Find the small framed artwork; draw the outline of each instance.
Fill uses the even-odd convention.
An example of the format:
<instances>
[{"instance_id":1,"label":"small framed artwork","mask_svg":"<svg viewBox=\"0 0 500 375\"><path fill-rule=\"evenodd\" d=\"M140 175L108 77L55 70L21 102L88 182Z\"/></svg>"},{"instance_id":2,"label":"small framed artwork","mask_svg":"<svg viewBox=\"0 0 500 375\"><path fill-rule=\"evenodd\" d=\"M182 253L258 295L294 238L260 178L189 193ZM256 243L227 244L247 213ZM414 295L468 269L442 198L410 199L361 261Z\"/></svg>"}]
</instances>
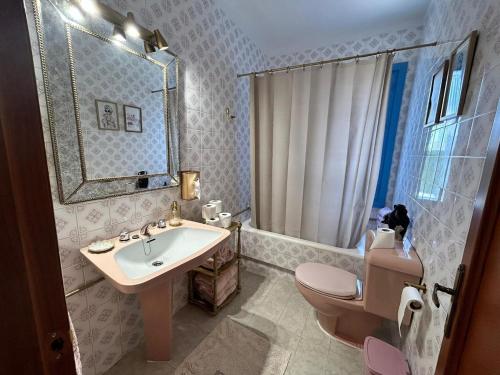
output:
<instances>
[{"instance_id":1,"label":"small framed artwork","mask_svg":"<svg viewBox=\"0 0 500 375\"><path fill-rule=\"evenodd\" d=\"M447 72L449 63L446 59L435 71L432 76L431 85L427 102L425 118L424 122L425 126L429 126L435 124L439 122L444 93L446 81Z\"/></svg>"},{"instance_id":2,"label":"small framed artwork","mask_svg":"<svg viewBox=\"0 0 500 375\"><path fill-rule=\"evenodd\" d=\"M452 53L450 59L450 67L447 76L447 81L441 116L441 120L447 119L460 116L463 112L473 60L478 38L478 33L475 29Z\"/></svg>"},{"instance_id":3,"label":"small framed artwork","mask_svg":"<svg viewBox=\"0 0 500 375\"><path fill-rule=\"evenodd\" d=\"M141 108L129 105L124 105L123 108L124 108L125 130L129 132L142 132L142 112Z\"/></svg>"},{"instance_id":4,"label":"small framed artwork","mask_svg":"<svg viewBox=\"0 0 500 375\"><path fill-rule=\"evenodd\" d=\"M118 113L118 108L116 103L108 101L95 99L97 119L98 124L98 128L102 130L119 130Z\"/></svg>"}]
</instances>

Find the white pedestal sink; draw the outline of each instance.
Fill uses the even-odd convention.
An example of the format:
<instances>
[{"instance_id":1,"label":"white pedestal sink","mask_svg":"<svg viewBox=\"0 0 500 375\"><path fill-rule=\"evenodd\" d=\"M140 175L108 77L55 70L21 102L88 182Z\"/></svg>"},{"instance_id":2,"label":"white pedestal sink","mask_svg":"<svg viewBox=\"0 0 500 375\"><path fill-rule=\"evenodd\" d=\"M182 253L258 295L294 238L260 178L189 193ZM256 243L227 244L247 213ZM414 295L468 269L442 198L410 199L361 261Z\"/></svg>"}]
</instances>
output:
<instances>
[{"instance_id":1,"label":"white pedestal sink","mask_svg":"<svg viewBox=\"0 0 500 375\"><path fill-rule=\"evenodd\" d=\"M201 264L216 252L220 244L231 234L228 230L190 221L182 220L183 225L179 227L168 227L164 229L152 228L150 237L142 236L138 239L132 239L127 242L119 242L117 238L113 239L115 246L111 251L99 254L90 253L87 248L81 248L81 253L103 273L117 289L124 293L139 295L143 313L147 355L147 359L153 361L165 361L170 359L172 340L171 334L172 294L171 279L178 275L184 273Z\"/></svg>"}]
</instances>

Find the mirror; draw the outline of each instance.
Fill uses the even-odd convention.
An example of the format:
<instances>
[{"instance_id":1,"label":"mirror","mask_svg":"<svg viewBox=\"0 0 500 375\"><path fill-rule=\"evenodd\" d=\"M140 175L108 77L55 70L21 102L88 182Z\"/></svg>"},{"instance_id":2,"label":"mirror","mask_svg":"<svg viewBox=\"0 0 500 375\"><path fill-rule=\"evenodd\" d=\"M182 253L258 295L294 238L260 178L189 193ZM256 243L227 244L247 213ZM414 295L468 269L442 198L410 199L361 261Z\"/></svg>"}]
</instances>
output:
<instances>
[{"instance_id":1,"label":"mirror","mask_svg":"<svg viewBox=\"0 0 500 375\"><path fill-rule=\"evenodd\" d=\"M177 101L178 57L171 52L161 51L144 54L142 40L129 38L123 44L111 39L114 26L101 18L79 15L77 23L70 11L68 2L54 3L50 0L34 0L33 4L39 42L48 112L60 202L73 203L169 187L178 186L179 152L178 105Z\"/></svg>"}]
</instances>

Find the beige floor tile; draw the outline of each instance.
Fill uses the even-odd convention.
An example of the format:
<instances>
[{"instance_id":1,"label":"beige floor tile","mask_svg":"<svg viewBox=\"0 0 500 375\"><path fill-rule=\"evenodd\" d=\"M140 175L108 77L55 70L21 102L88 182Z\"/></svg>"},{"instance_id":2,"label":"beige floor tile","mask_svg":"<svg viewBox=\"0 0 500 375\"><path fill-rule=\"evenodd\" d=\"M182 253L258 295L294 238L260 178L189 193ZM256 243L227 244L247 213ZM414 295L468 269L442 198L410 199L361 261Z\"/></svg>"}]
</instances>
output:
<instances>
[{"instance_id":1,"label":"beige floor tile","mask_svg":"<svg viewBox=\"0 0 500 375\"><path fill-rule=\"evenodd\" d=\"M174 346L172 360L167 363L146 363L143 347L136 349L126 355L112 368L105 374L110 375L169 375L174 373L175 369L225 317L229 317L265 336L273 343L293 352L286 371L286 375L313 375L362 374L362 360L361 351L349 347L332 339L320 329L315 319L314 311L297 290L292 276L281 276L265 277L244 271L241 276L242 284L241 293L215 317L192 305L184 306L174 317Z\"/></svg>"}]
</instances>

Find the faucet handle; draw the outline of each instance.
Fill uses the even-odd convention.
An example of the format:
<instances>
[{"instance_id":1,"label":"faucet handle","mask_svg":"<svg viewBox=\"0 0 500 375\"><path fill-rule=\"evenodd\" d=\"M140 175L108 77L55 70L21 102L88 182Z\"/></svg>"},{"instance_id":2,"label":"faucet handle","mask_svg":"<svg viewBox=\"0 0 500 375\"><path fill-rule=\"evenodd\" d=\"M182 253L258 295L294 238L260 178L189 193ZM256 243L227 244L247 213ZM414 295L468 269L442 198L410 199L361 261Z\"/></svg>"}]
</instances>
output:
<instances>
[{"instance_id":1,"label":"faucet handle","mask_svg":"<svg viewBox=\"0 0 500 375\"><path fill-rule=\"evenodd\" d=\"M166 226L166 220L164 219L160 219L158 222L157 227L160 228L165 228Z\"/></svg>"},{"instance_id":2,"label":"faucet handle","mask_svg":"<svg viewBox=\"0 0 500 375\"><path fill-rule=\"evenodd\" d=\"M119 235L119 241L126 241L130 240L130 235L128 231L122 231Z\"/></svg>"}]
</instances>

